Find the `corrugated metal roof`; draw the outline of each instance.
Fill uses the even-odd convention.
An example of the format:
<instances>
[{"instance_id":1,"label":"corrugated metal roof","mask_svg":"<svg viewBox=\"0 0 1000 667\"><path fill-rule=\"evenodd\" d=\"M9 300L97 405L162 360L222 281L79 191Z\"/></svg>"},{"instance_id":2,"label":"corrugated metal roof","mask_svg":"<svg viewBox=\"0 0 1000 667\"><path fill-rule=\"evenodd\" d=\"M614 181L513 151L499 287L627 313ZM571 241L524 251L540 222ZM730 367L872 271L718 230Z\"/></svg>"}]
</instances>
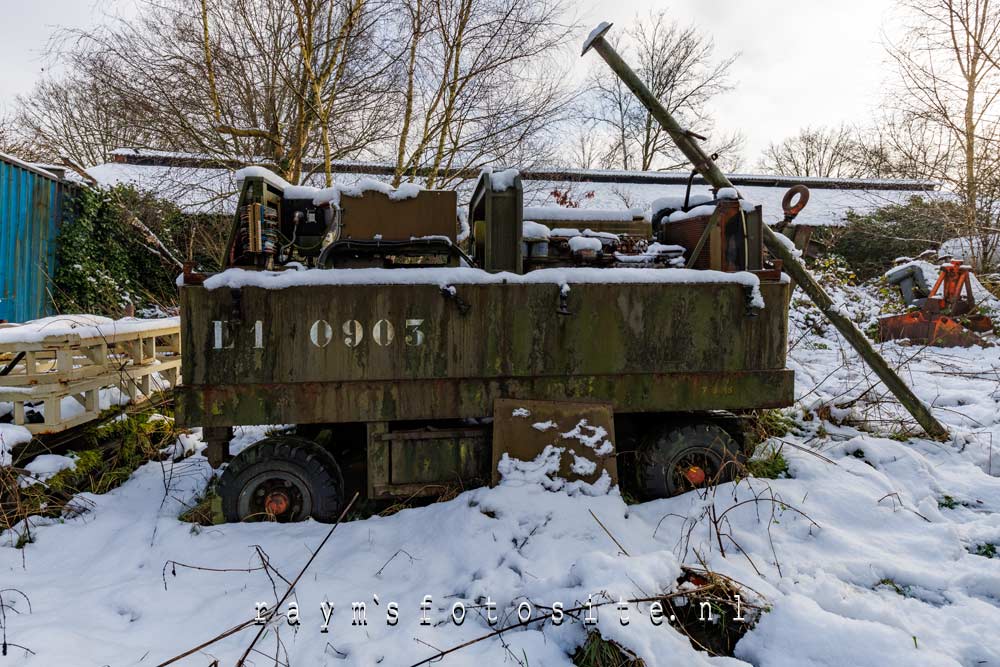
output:
<instances>
[{"instance_id":1,"label":"corrugated metal roof","mask_svg":"<svg viewBox=\"0 0 1000 667\"><path fill-rule=\"evenodd\" d=\"M935 181L912 179L864 179L829 177L807 177L779 175L734 173L726 175L734 185L755 185L773 187L788 187L801 183L813 189L844 189L930 191L938 189L940 184ZM645 171L548 167L519 170L522 180L654 184L687 184L689 177L688 171ZM246 166L266 162L263 158L239 160L202 154L191 154L136 148L120 148L111 152L113 163L152 167L168 167L194 169L218 169L235 170ZM395 172L395 165L381 162L332 160L331 171L338 174L362 174L368 176L392 176ZM307 163L302 166L308 174L322 171L323 163ZM476 179L480 170L468 169L457 172L464 179ZM416 176L425 176L430 173L430 168L417 168ZM696 175L693 182L698 185L706 183L700 175Z\"/></svg>"},{"instance_id":2,"label":"corrugated metal roof","mask_svg":"<svg viewBox=\"0 0 1000 667\"><path fill-rule=\"evenodd\" d=\"M208 156L137 149L120 149L112 153L114 161L86 170L99 182L106 185L129 183L177 203L185 212L230 214L235 211L237 184L233 172L244 163L217 159ZM778 220L781 216L780 202L787 188L796 183L805 183L812 191L810 203L797 220L804 225L825 226L842 224L848 211L866 212L888 204L904 202L913 196L940 196L937 183L917 180L799 178L768 175L739 174L730 176L745 199L764 205L765 220ZM654 200L667 196L684 196L689 173L683 172L648 172L547 168L521 171L526 205L552 204L552 190L572 191L581 208L648 208ZM391 165L382 163L337 161L332 165L337 184L355 185L362 177L388 181L393 173ZM470 194L478 172L470 172L457 186L460 202ZM700 178L695 178L692 193L707 192L707 187ZM302 184L322 185L323 176L313 175Z\"/></svg>"}]
</instances>

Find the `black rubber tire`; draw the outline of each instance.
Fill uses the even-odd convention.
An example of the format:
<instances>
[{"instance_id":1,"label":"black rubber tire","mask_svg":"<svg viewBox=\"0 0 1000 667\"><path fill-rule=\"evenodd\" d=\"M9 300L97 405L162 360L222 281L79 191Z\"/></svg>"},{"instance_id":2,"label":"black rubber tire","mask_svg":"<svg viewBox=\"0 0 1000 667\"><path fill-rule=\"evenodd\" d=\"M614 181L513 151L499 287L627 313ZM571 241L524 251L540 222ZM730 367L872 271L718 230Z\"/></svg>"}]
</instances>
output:
<instances>
[{"instance_id":1,"label":"black rubber tire","mask_svg":"<svg viewBox=\"0 0 1000 667\"><path fill-rule=\"evenodd\" d=\"M730 434L719 425L710 423L694 423L681 426L663 428L641 444L638 459L637 474L640 493L647 499L672 497L694 489L732 481L746 462L742 449ZM679 472L686 459L705 469L705 483L697 485L693 484Z\"/></svg>"},{"instance_id":2,"label":"black rubber tire","mask_svg":"<svg viewBox=\"0 0 1000 667\"><path fill-rule=\"evenodd\" d=\"M217 488L221 499L223 515L228 523L261 518L246 515L241 509L241 494L252 493L258 484L254 481L269 472L294 478L301 483L301 490L307 494L308 514L293 514L283 520L290 521L302 521L310 516L318 521L330 523L336 520L344 505L343 479L339 466L331 454L312 441L290 436L279 436L264 439L250 446L230 461L222 474Z\"/></svg>"}]
</instances>

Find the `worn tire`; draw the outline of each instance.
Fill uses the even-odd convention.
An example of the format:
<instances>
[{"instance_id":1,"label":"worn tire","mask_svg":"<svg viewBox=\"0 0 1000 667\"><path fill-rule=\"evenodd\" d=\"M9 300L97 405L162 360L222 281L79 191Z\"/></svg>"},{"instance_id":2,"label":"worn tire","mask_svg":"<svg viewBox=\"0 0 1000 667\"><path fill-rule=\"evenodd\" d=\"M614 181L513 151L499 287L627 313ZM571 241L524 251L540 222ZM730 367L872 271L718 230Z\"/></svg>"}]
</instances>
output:
<instances>
[{"instance_id":1,"label":"worn tire","mask_svg":"<svg viewBox=\"0 0 1000 667\"><path fill-rule=\"evenodd\" d=\"M253 520L302 521L310 516L320 522L334 522L344 505L344 486L340 468L330 453L309 440L287 436L264 438L246 449L229 462L220 479L218 487L224 518L230 522ZM259 494L269 491L283 493L289 509L280 515L270 515L261 510Z\"/></svg>"},{"instance_id":2,"label":"worn tire","mask_svg":"<svg viewBox=\"0 0 1000 667\"><path fill-rule=\"evenodd\" d=\"M676 427L668 427L661 429L643 442L639 452L637 473L640 492L648 499L671 497L694 489L732 481L746 460L742 449L729 433L719 425L710 423L695 423ZM704 479L701 483L692 482L683 472L693 465L703 469Z\"/></svg>"}]
</instances>

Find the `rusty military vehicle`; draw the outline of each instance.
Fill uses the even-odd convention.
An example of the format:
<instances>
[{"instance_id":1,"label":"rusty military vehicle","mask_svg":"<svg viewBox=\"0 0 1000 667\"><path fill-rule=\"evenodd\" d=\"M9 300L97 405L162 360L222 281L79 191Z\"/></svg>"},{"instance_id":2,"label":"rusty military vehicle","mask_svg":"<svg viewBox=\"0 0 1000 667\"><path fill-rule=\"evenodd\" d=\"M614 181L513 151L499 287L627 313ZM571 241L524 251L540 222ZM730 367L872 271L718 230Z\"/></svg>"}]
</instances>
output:
<instances>
[{"instance_id":1,"label":"rusty military vehicle","mask_svg":"<svg viewBox=\"0 0 1000 667\"><path fill-rule=\"evenodd\" d=\"M521 180L512 172L482 174L464 216L456 215L456 192L354 187L327 191L291 186L259 170L245 172L225 272L208 276L187 272L180 289L185 383L178 390L178 419L186 426L202 426L213 465L227 460L232 426L294 424L294 431L265 438L230 460L218 486L227 520L269 516L282 520L335 518L344 501L345 487L359 487L372 499L429 495L449 483L489 482L500 454L519 444L501 436L518 403L558 407L600 403L610 414L623 476L644 496L668 496L732 474L728 465L741 457L744 445L736 413L792 404L793 372L785 368L789 284L774 267L765 266L760 242L761 210L734 198L721 198L699 211L657 211L661 219L673 213L683 221L657 224L659 241L707 236L696 261L706 268L675 268L685 248L655 240L592 230L600 221L586 221L587 230L564 239L526 240L523 201Z\"/></svg>"},{"instance_id":2,"label":"rusty military vehicle","mask_svg":"<svg viewBox=\"0 0 1000 667\"><path fill-rule=\"evenodd\" d=\"M616 463L621 483L641 497L664 497L732 477L746 449L738 415L752 410L787 406L793 403L793 372L785 367L790 284L777 261L765 257L763 212L729 188L716 187L713 200L664 202L644 223L614 229L591 219L558 231L524 220L523 187L515 170L481 174L467 206L458 210L456 193L374 183L324 189L292 186L262 169L244 170L224 271L213 276L186 271L180 290L184 368L176 412L182 426L202 426L212 465L228 462L218 485L225 519L333 520L343 506L347 487L363 491L372 500L431 495L456 482L464 487L495 481L498 460L558 443L560 435L531 422L550 416L562 427L585 424L577 415L590 414L592 427L603 417L617 451L599 462L605 471ZM228 456L232 428L243 425L288 425L237 454ZM580 475L593 482L600 469Z\"/></svg>"}]
</instances>

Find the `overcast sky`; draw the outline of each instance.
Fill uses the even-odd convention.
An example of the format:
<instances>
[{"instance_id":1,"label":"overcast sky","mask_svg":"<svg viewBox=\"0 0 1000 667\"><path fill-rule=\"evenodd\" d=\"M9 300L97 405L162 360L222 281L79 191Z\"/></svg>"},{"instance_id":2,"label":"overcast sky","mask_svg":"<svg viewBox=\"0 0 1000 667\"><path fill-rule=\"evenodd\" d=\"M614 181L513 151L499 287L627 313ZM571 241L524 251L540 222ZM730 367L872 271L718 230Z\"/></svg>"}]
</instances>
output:
<instances>
[{"instance_id":1,"label":"overcast sky","mask_svg":"<svg viewBox=\"0 0 1000 667\"><path fill-rule=\"evenodd\" d=\"M718 99L713 109L720 131L741 130L747 138L745 157L751 164L768 142L780 140L803 126L865 122L877 108L886 77L882 30L893 14L894 0L797 0L594 0L581 2L581 20L588 28L602 20L613 21L621 29L631 23L636 15L662 8L683 23L693 22L714 37L719 54L742 52L732 71L736 90ZM57 27L84 27L100 21L110 14L132 11L132 0L0 0L5 27L0 45L0 106L9 108L15 96L29 91L48 63L43 58L44 45Z\"/></svg>"}]
</instances>

